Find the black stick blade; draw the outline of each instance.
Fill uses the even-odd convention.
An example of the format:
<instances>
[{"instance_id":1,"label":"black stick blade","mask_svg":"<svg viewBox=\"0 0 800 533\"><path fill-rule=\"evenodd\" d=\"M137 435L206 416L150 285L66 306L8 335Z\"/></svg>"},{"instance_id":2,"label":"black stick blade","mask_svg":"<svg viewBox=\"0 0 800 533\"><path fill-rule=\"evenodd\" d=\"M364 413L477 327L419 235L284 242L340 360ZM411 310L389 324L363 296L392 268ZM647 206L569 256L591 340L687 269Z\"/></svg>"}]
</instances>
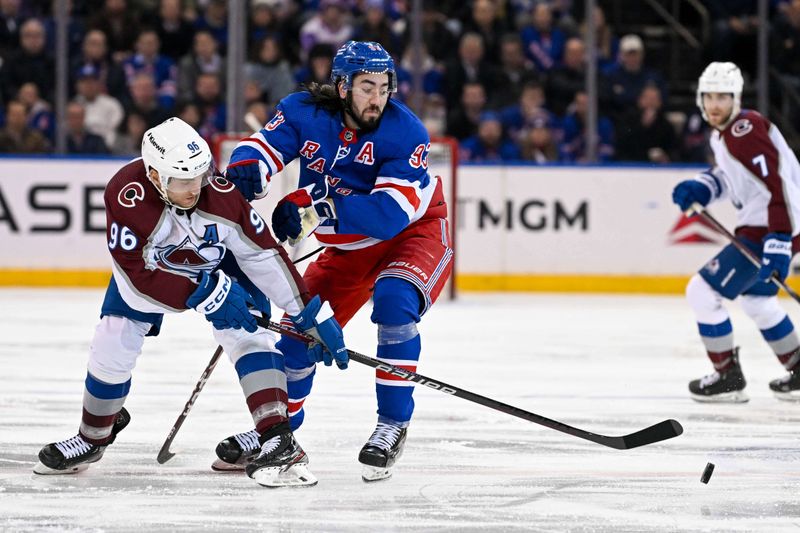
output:
<instances>
[{"instance_id":1,"label":"black stick blade","mask_svg":"<svg viewBox=\"0 0 800 533\"><path fill-rule=\"evenodd\" d=\"M624 444L623 449L630 449L677 437L683 433L683 428L679 422L673 419L668 419L649 427L622 437Z\"/></svg>"},{"instance_id":2,"label":"black stick blade","mask_svg":"<svg viewBox=\"0 0 800 533\"><path fill-rule=\"evenodd\" d=\"M157 461L159 464L163 464L170 460L175 454L169 451L169 445L162 447L157 457Z\"/></svg>"}]
</instances>

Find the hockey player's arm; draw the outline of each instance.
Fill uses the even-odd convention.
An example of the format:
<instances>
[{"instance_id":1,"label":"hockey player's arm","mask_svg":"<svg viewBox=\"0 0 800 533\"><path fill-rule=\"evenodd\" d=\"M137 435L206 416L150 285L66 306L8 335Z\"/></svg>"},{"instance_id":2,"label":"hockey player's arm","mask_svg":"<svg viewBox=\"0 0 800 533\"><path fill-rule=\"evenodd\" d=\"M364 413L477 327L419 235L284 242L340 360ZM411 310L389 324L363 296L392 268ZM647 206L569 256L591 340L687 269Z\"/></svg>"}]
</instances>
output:
<instances>
[{"instance_id":1,"label":"hockey player's arm","mask_svg":"<svg viewBox=\"0 0 800 533\"><path fill-rule=\"evenodd\" d=\"M264 197L268 194L272 177L283 170L286 164L297 156L299 149L299 132L292 120L287 120L287 107L291 108L293 104L282 101L277 107L276 114L263 128L240 141L231 155L225 174L226 178L233 182L248 201Z\"/></svg>"},{"instance_id":2,"label":"hockey player's arm","mask_svg":"<svg viewBox=\"0 0 800 533\"><path fill-rule=\"evenodd\" d=\"M700 173L692 179L681 181L675 187L672 194L673 202L679 206L682 211L686 212L696 203L705 206L712 202L724 197L726 192L722 169L714 167Z\"/></svg>"}]
</instances>

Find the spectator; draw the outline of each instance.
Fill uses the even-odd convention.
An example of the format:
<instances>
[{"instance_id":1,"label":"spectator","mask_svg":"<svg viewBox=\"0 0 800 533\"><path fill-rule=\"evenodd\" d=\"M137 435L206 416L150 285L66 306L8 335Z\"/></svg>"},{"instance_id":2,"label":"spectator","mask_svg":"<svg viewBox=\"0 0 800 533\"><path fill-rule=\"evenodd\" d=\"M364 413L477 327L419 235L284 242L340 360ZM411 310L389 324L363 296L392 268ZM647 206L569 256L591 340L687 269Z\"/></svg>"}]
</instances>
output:
<instances>
[{"instance_id":1,"label":"spectator","mask_svg":"<svg viewBox=\"0 0 800 533\"><path fill-rule=\"evenodd\" d=\"M6 107L6 123L4 128L0 129L0 152L22 154L46 153L50 151L50 144L42 134L27 125L28 120L26 106L21 102L12 99Z\"/></svg>"},{"instance_id":2,"label":"spectator","mask_svg":"<svg viewBox=\"0 0 800 533\"><path fill-rule=\"evenodd\" d=\"M153 127L159 124L168 118L170 114L168 110L160 105L157 97L156 88L152 75L145 73L140 73L135 75L130 85L130 101L126 107L129 113L131 112L136 113L144 117L148 128Z\"/></svg>"},{"instance_id":3,"label":"spectator","mask_svg":"<svg viewBox=\"0 0 800 533\"><path fill-rule=\"evenodd\" d=\"M252 102L247 108L244 119L245 124L253 131L259 131L269 120L272 114L270 108L262 102Z\"/></svg>"},{"instance_id":4,"label":"spectator","mask_svg":"<svg viewBox=\"0 0 800 533\"><path fill-rule=\"evenodd\" d=\"M420 70L422 73L422 88L424 95L424 99L427 100L434 95L441 100L443 88L443 74L442 70L436 63L434 59L428 52L423 42L420 48L419 54L421 63ZM413 95L413 79L411 74L415 69L414 63L415 59L414 57L415 49L413 44L409 44L405 50L402 60L398 66L396 63L396 71L398 80L398 90L397 97L405 102L409 102Z\"/></svg>"},{"instance_id":5,"label":"spectator","mask_svg":"<svg viewBox=\"0 0 800 533\"><path fill-rule=\"evenodd\" d=\"M567 36L559 29L553 27L553 19L552 8L548 2L537 2L532 9L532 24L523 28L521 34L527 56L532 60L539 71L546 72L552 69L561 61Z\"/></svg>"},{"instance_id":6,"label":"spectator","mask_svg":"<svg viewBox=\"0 0 800 533\"><path fill-rule=\"evenodd\" d=\"M442 3L441 0L424 0L420 17L422 39L428 51L438 63L444 63L452 58L452 52L457 46L458 41L457 32L453 32L447 25L448 21L447 17L440 9ZM408 24L404 37L405 42L411 42L411 28Z\"/></svg>"},{"instance_id":7,"label":"spectator","mask_svg":"<svg viewBox=\"0 0 800 533\"><path fill-rule=\"evenodd\" d=\"M583 41L579 38L570 38L566 43L562 65L552 69L548 77L547 90L547 100L550 108L557 116L563 116L567 108L574 100L577 92L585 89L586 49Z\"/></svg>"},{"instance_id":8,"label":"spectator","mask_svg":"<svg viewBox=\"0 0 800 533\"><path fill-rule=\"evenodd\" d=\"M85 127L85 112L83 106L79 103L73 101L67 105L66 112L67 148L67 152L71 154L108 154L109 150L101 137L87 131Z\"/></svg>"},{"instance_id":9,"label":"spectator","mask_svg":"<svg viewBox=\"0 0 800 533\"><path fill-rule=\"evenodd\" d=\"M217 42L221 54L224 56L226 50L228 38L227 4L226 0L210 0L207 4L205 10L201 12L195 22L195 31L208 31Z\"/></svg>"},{"instance_id":10,"label":"spectator","mask_svg":"<svg viewBox=\"0 0 800 533\"><path fill-rule=\"evenodd\" d=\"M636 35L627 34L620 41L620 54L619 63L612 67L605 79L604 98L610 106L613 117L618 118L629 109L635 106L638 97L645 85L652 84L659 88L662 101L666 101L666 86L661 75L654 70L644 67L644 46L641 38Z\"/></svg>"},{"instance_id":11,"label":"spectator","mask_svg":"<svg viewBox=\"0 0 800 533\"><path fill-rule=\"evenodd\" d=\"M201 127L203 119L202 113L198 105L192 102L186 102L180 105L179 105L176 111L176 115L196 130Z\"/></svg>"},{"instance_id":12,"label":"spectator","mask_svg":"<svg viewBox=\"0 0 800 533\"><path fill-rule=\"evenodd\" d=\"M129 114L126 118L124 131L118 136L111 150L112 154L119 156L136 157L141 155L141 144L145 131L149 128L148 123L146 118L140 114L134 112Z\"/></svg>"},{"instance_id":13,"label":"spectator","mask_svg":"<svg viewBox=\"0 0 800 533\"><path fill-rule=\"evenodd\" d=\"M447 134L456 138L462 140L476 133L478 128L478 123L481 115L485 110L487 100L485 91L482 85L476 82L469 82L464 85L460 101L462 106L449 110L447 116Z\"/></svg>"},{"instance_id":14,"label":"spectator","mask_svg":"<svg viewBox=\"0 0 800 533\"><path fill-rule=\"evenodd\" d=\"M461 162L498 162L519 160L521 156L518 147L504 135L503 127L498 114L494 112L483 112L480 117L477 134L469 137L460 143L459 154Z\"/></svg>"},{"instance_id":15,"label":"spectator","mask_svg":"<svg viewBox=\"0 0 800 533\"><path fill-rule=\"evenodd\" d=\"M353 27L346 9L345 0L320 0L318 13L312 16L302 27L300 31L300 40L303 57L308 57L311 48L317 44L330 44L335 51L351 38L353 33Z\"/></svg>"},{"instance_id":16,"label":"spectator","mask_svg":"<svg viewBox=\"0 0 800 533\"><path fill-rule=\"evenodd\" d=\"M161 52L176 63L189 52L194 33L194 26L184 18L182 11L182 0L160 0L158 17L154 26L161 43Z\"/></svg>"},{"instance_id":17,"label":"spectator","mask_svg":"<svg viewBox=\"0 0 800 533\"><path fill-rule=\"evenodd\" d=\"M226 121L226 107L222 97L221 79L217 76L213 74L201 74L198 78L196 82L194 103L196 103L202 115L202 122L197 130L200 134L207 142L211 143L214 135L225 131Z\"/></svg>"},{"instance_id":18,"label":"spectator","mask_svg":"<svg viewBox=\"0 0 800 533\"><path fill-rule=\"evenodd\" d=\"M445 67L444 80L444 93L446 101L454 105L462 93L463 86L468 83L481 83L487 96L490 100L497 85L498 73L484 58L484 50L483 41L480 35L475 33L466 33L461 38L458 50L458 58L449 62Z\"/></svg>"},{"instance_id":19,"label":"spectator","mask_svg":"<svg viewBox=\"0 0 800 533\"><path fill-rule=\"evenodd\" d=\"M17 100L21 102L26 106L28 118L28 126L41 133L52 143L54 138L55 128L55 117L50 104L41 98L37 87L33 82L29 82L22 85L17 95Z\"/></svg>"},{"instance_id":20,"label":"spectator","mask_svg":"<svg viewBox=\"0 0 800 533\"><path fill-rule=\"evenodd\" d=\"M485 51L485 59L496 66L500 60L501 37L505 34L508 29L503 20L499 15L497 6L494 0L474 0L470 14L463 28L463 32L478 33L482 38Z\"/></svg>"},{"instance_id":21,"label":"spectator","mask_svg":"<svg viewBox=\"0 0 800 533\"><path fill-rule=\"evenodd\" d=\"M619 52L619 40L615 36L612 28L607 23L605 13L601 6L595 6L594 15L596 47L596 53L598 64L598 70L604 72L611 68L616 62ZM584 20L581 26L581 36L585 41L588 28L588 21Z\"/></svg>"},{"instance_id":22,"label":"spectator","mask_svg":"<svg viewBox=\"0 0 800 533\"><path fill-rule=\"evenodd\" d=\"M563 121L564 138L559 147L559 157L561 162L576 163L588 163L587 145L588 147L585 125L588 106L588 96L583 90L575 94L575 99ZM598 116L598 129L596 137L597 159L601 162L610 162L614 156L614 129L613 124L607 117Z\"/></svg>"},{"instance_id":23,"label":"spectator","mask_svg":"<svg viewBox=\"0 0 800 533\"><path fill-rule=\"evenodd\" d=\"M45 51L45 32L43 24L38 19L30 19L23 23L20 29L20 48L10 54L7 60L3 62L1 71L3 96L7 102L15 97L20 87L27 82L33 82L38 87L40 95L48 101L52 101L55 82L54 75L54 61Z\"/></svg>"},{"instance_id":24,"label":"spectator","mask_svg":"<svg viewBox=\"0 0 800 533\"><path fill-rule=\"evenodd\" d=\"M520 137L521 156L523 160L534 162L537 164L544 164L558 161L558 150L555 133L546 120L541 118L534 121L533 125L529 128L523 131Z\"/></svg>"},{"instance_id":25,"label":"spectator","mask_svg":"<svg viewBox=\"0 0 800 533\"><path fill-rule=\"evenodd\" d=\"M680 161L687 163L695 162L703 164L713 165L713 154L710 149L709 139L710 135L710 129L708 125L701 115L698 109L695 109L687 118L683 126L683 130L680 136Z\"/></svg>"},{"instance_id":26,"label":"spectator","mask_svg":"<svg viewBox=\"0 0 800 533\"><path fill-rule=\"evenodd\" d=\"M123 67L128 85L130 85L131 81L138 73L143 72L151 74L154 80L160 105L168 110L174 108L177 91L177 69L174 62L168 57L160 54L160 42L156 31L147 29L140 33L136 41L135 48L136 53L123 63Z\"/></svg>"},{"instance_id":27,"label":"spectator","mask_svg":"<svg viewBox=\"0 0 800 533\"><path fill-rule=\"evenodd\" d=\"M532 82L525 85L516 105L507 107L501 111L501 118L510 138L515 142L521 143L524 132L531 128L537 123L544 121L551 127L555 127L557 123L556 117L545 106L545 92L543 86L537 82ZM557 130L554 134L557 140L561 140Z\"/></svg>"},{"instance_id":28,"label":"spectator","mask_svg":"<svg viewBox=\"0 0 800 533\"><path fill-rule=\"evenodd\" d=\"M330 78L333 58L335 51L331 45L327 44L317 44L312 47L308 54L308 58L305 66L301 67L295 74L295 79L298 85L307 85L312 82L322 84L330 82Z\"/></svg>"},{"instance_id":29,"label":"spectator","mask_svg":"<svg viewBox=\"0 0 800 533\"><path fill-rule=\"evenodd\" d=\"M262 98L273 106L284 97L293 91L295 85L290 66L287 61L283 58L280 43L275 36L268 36L260 41L254 51L252 60L244 65L244 74L247 81L255 82Z\"/></svg>"},{"instance_id":30,"label":"spectator","mask_svg":"<svg viewBox=\"0 0 800 533\"><path fill-rule=\"evenodd\" d=\"M746 72L755 78L756 54L752 52L757 48L757 35L759 24L757 13L757 2L753 0L705 0L712 23L711 44L708 48L710 61L734 61Z\"/></svg>"},{"instance_id":31,"label":"spectator","mask_svg":"<svg viewBox=\"0 0 800 533\"><path fill-rule=\"evenodd\" d=\"M135 41L140 32L139 22L133 10L129 8L127 0L105 0L103 8L90 19L89 28L102 31L106 36L107 44L113 60L118 63L122 63L132 52Z\"/></svg>"},{"instance_id":32,"label":"spectator","mask_svg":"<svg viewBox=\"0 0 800 533\"><path fill-rule=\"evenodd\" d=\"M124 73L120 65L109 60L106 35L101 30L91 30L86 33L83 41L82 54L71 61L71 73L72 77L70 87L74 88L76 84L75 74L79 72L85 67L91 67L99 73L99 79L101 83L102 92L106 92L118 100L123 101L128 97L127 85Z\"/></svg>"},{"instance_id":33,"label":"spectator","mask_svg":"<svg viewBox=\"0 0 800 533\"><path fill-rule=\"evenodd\" d=\"M274 37L281 43L283 33L279 16L279 12L282 7L282 0L251 0L247 45L250 50L255 49L262 40L267 37Z\"/></svg>"},{"instance_id":34,"label":"spectator","mask_svg":"<svg viewBox=\"0 0 800 533\"><path fill-rule=\"evenodd\" d=\"M648 85L642 91L637 102L637 109L631 111L624 116L617 129L617 159L621 161L646 161L662 164L671 162L675 157L675 152L677 145L676 133L672 125L664 116L660 92L656 86Z\"/></svg>"},{"instance_id":35,"label":"spectator","mask_svg":"<svg viewBox=\"0 0 800 533\"><path fill-rule=\"evenodd\" d=\"M181 58L178 71L178 90L179 100L184 102L193 99L197 77L204 73L212 74L222 77L226 76L226 60L218 53L218 44L211 33L206 30L201 30L195 33L192 52Z\"/></svg>"},{"instance_id":36,"label":"spectator","mask_svg":"<svg viewBox=\"0 0 800 533\"><path fill-rule=\"evenodd\" d=\"M364 0L363 4L364 14L355 25L352 38L356 40L379 42L393 57L400 57L403 52L402 43L399 36L393 29L391 24L386 15L384 7L384 0Z\"/></svg>"},{"instance_id":37,"label":"spectator","mask_svg":"<svg viewBox=\"0 0 800 533\"><path fill-rule=\"evenodd\" d=\"M23 20L20 14L20 0L0 0L0 58L4 59L8 58L10 53L19 48L19 28Z\"/></svg>"},{"instance_id":38,"label":"spectator","mask_svg":"<svg viewBox=\"0 0 800 533\"><path fill-rule=\"evenodd\" d=\"M534 69L532 64L525 56L521 38L515 34L507 34L502 37L500 45L500 58L501 70L499 74L498 88L494 91L493 104L498 107L503 107L515 104L518 100L525 85L538 80L539 76Z\"/></svg>"},{"instance_id":39,"label":"spectator","mask_svg":"<svg viewBox=\"0 0 800 533\"><path fill-rule=\"evenodd\" d=\"M66 31L68 57L73 57L79 53L84 36L86 32L86 22L85 17L80 16L75 12L79 11L71 7L71 2L68 2L68 12L69 12ZM48 55L55 57L56 45L56 32L57 22L54 16L44 9L41 15L48 15L42 17L42 23L45 29L46 42L45 47ZM53 0L51 5L55 5L55 0Z\"/></svg>"},{"instance_id":40,"label":"spectator","mask_svg":"<svg viewBox=\"0 0 800 533\"><path fill-rule=\"evenodd\" d=\"M124 118L124 111L119 101L115 98L102 92L102 86L100 78L100 73L93 65L84 65L77 75L76 90L77 95L75 101L83 106L85 113L85 126L88 132L101 136L107 147L115 146L117 131Z\"/></svg>"}]
</instances>

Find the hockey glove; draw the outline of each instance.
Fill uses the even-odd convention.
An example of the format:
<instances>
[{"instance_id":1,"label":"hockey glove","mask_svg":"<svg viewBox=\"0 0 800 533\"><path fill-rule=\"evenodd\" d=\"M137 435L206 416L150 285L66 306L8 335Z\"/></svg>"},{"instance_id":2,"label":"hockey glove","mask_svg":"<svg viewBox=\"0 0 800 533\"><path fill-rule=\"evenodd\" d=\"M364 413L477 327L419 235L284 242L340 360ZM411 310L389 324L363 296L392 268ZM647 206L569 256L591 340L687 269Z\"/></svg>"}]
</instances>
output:
<instances>
[{"instance_id":1,"label":"hockey glove","mask_svg":"<svg viewBox=\"0 0 800 533\"><path fill-rule=\"evenodd\" d=\"M327 366L331 366L334 358L339 369L346 369L349 361L348 352L345 346L341 327L334 317L332 309L328 302L322 303L318 294L308 302L304 310L296 316L289 316L296 326L318 341L309 347L308 356L310 362L323 362Z\"/></svg>"},{"instance_id":2,"label":"hockey glove","mask_svg":"<svg viewBox=\"0 0 800 533\"><path fill-rule=\"evenodd\" d=\"M220 271L210 274L204 271L200 274L198 287L187 299L187 306L205 315L216 329L243 328L247 331L253 333L258 329L255 319L248 309L248 304L254 304L252 297L238 284L230 279L224 272Z\"/></svg>"},{"instance_id":3,"label":"hockey glove","mask_svg":"<svg viewBox=\"0 0 800 533\"><path fill-rule=\"evenodd\" d=\"M761 266L758 274L758 278L763 281L768 281L774 272L779 281L784 281L788 274L792 255L792 244L790 235L782 233L768 233L764 239Z\"/></svg>"},{"instance_id":4,"label":"hockey glove","mask_svg":"<svg viewBox=\"0 0 800 533\"><path fill-rule=\"evenodd\" d=\"M246 159L230 163L227 167L224 176L236 186L247 201L252 201L257 198L262 198L266 196L269 190L270 182L268 169L264 163L256 159Z\"/></svg>"},{"instance_id":5,"label":"hockey glove","mask_svg":"<svg viewBox=\"0 0 800 533\"><path fill-rule=\"evenodd\" d=\"M318 182L296 190L281 199L272 213L272 229L277 239L282 242L288 239L290 245L294 246L314 231L324 219L335 219L335 208L332 200L327 197L328 190L326 180Z\"/></svg>"},{"instance_id":6,"label":"hockey glove","mask_svg":"<svg viewBox=\"0 0 800 533\"><path fill-rule=\"evenodd\" d=\"M673 202L679 206L682 211L687 211L696 202L705 207L711 201L711 190L702 182L695 180L686 180L677 184L673 190L672 195Z\"/></svg>"}]
</instances>

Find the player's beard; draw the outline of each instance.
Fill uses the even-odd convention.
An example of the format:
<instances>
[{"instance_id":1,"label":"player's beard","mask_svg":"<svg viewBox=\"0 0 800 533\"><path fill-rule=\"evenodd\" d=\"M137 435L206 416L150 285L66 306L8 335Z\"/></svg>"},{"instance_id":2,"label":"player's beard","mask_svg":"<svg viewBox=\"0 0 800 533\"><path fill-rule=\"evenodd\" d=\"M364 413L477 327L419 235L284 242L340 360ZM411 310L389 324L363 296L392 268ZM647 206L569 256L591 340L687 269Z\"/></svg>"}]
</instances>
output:
<instances>
[{"instance_id":1,"label":"player's beard","mask_svg":"<svg viewBox=\"0 0 800 533\"><path fill-rule=\"evenodd\" d=\"M371 106L364 109L364 112L371 110L377 111L378 115L374 118L369 119L365 119L357 115L354 109L352 99L352 93L348 91L344 106L345 111L356 124L359 131L365 132L377 129L383 116L383 113L378 106Z\"/></svg>"}]
</instances>

